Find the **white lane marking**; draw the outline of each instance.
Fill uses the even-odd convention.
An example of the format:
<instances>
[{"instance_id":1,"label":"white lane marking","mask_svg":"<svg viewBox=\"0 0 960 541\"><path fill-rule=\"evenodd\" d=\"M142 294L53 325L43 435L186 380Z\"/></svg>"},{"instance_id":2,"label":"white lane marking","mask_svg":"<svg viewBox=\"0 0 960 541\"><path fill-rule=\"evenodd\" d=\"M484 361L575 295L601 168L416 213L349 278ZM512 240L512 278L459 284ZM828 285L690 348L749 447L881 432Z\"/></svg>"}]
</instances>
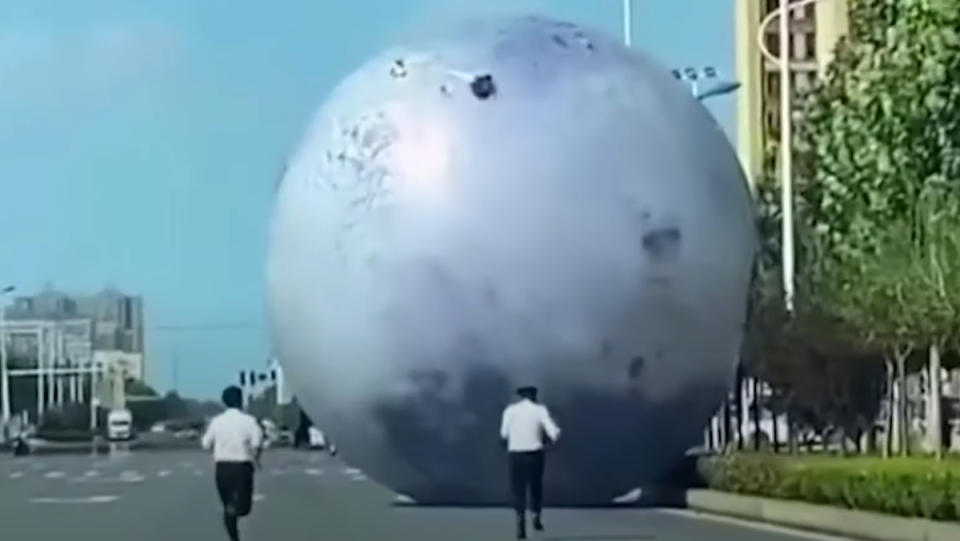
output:
<instances>
[{"instance_id":1,"label":"white lane marking","mask_svg":"<svg viewBox=\"0 0 960 541\"><path fill-rule=\"evenodd\" d=\"M323 474L323 470L319 469L311 468L305 469L305 473L310 476L318 476Z\"/></svg>"},{"instance_id":2,"label":"white lane marking","mask_svg":"<svg viewBox=\"0 0 960 541\"><path fill-rule=\"evenodd\" d=\"M195 465L193 461L180 461L180 466L184 468L191 468Z\"/></svg>"},{"instance_id":3,"label":"white lane marking","mask_svg":"<svg viewBox=\"0 0 960 541\"><path fill-rule=\"evenodd\" d=\"M95 470L89 470L84 473L84 477L87 478L91 478L99 476L100 472Z\"/></svg>"},{"instance_id":4,"label":"white lane marking","mask_svg":"<svg viewBox=\"0 0 960 541\"><path fill-rule=\"evenodd\" d=\"M394 502L397 504L408 505L416 503L414 499L409 496L402 494L397 494L394 499Z\"/></svg>"},{"instance_id":5,"label":"white lane marking","mask_svg":"<svg viewBox=\"0 0 960 541\"><path fill-rule=\"evenodd\" d=\"M50 471L45 474L44 477L48 479L57 479L62 478L65 476L64 472L60 471Z\"/></svg>"},{"instance_id":6,"label":"white lane marking","mask_svg":"<svg viewBox=\"0 0 960 541\"><path fill-rule=\"evenodd\" d=\"M21 472L13 472L9 474L9 478L12 479L19 479L23 477L25 473Z\"/></svg>"},{"instance_id":7,"label":"white lane marking","mask_svg":"<svg viewBox=\"0 0 960 541\"><path fill-rule=\"evenodd\" d=\"M121 473L120 478L121 482L132 483L136 483L144 481L144 477L135 471L128 470Z\"/></svg>"},{"instance_id":8,"label":"white lane marking","mask_svg":"<svg viewBox=\"0 0 960 541\"><path fill-rule=\"evenodd\" d=\"M261 501L265 499L267 497L263 494L258 493L253 495L253 501Z\"/></svg>"},{"instance_id":9,"label":"white lane marking","mask_svg":"<svg viewBox=\"0 0 960 541\"><path fill-rule=\"evenodd\" d=\"M657 513L677 516L689 519L718 522L736 526L788 536L807 539L815 541L854 541L850 538L804 531L776 525L736 518L710 514L691 510L679 509L656 509Z\"/></svg>"},{"instance_id":10,"label":"white lane marking","mask_svg":"<svg viewBox=\"0 0 960 541\"><path fill-rule=\"evenodd\" d=\"M156 473L159 478L164 478L170 476L171 472L168 470L162 470Z\"/></svg>"},{"instance_id":11,"label":"white lane marking","mask_svg":"<svg viewBox=\"0 0 960 541\"><path fill-rule=\"evenodd\" d=\"M275 468L270 471L271 476L272 475L282 475L286 472L285 471L284 469Z\"/></svg>"},{"instance_id":12,"label":"white lane marking","mask_svg":"<svg viewBox=\"0 0 960 541\"><path fill-rule=\"evenodd\" d=\"M353 475L362 474L362 471L358 469L349 467L343 469L343 473L347 475Z\"/></svg>"},{"instance_id":13,"label":"white lane marking","mask_svg":"<svg viewBox=\"0 0 960 541\"><path fill-rule=\"evenodd\" d=\"M113 495L98 495L100 496L95 496L72 498L50 497L36 497L29 500L31 503L42 504L98 504L109 503L117 500L119 496Z\"/></svg>"},{"instance_id":14,"label":"white lane marking","mask_svg":"<svg viewBox=\"0 0 960 541\"><path fill-rule=\"evenodd\" d=\"M355 482L362 482L367 480L368 479L365 475L361 474L359 474L351 476L351 480Z\"/></svg>"}]
</instances>

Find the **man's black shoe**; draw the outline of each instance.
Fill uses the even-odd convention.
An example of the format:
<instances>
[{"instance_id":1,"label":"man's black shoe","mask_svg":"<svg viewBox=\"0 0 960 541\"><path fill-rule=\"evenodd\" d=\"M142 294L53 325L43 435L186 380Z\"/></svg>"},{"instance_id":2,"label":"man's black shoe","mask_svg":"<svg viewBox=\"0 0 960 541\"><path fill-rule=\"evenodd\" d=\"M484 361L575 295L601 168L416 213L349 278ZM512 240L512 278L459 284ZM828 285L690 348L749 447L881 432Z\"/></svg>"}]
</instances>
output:
<instances>
[{"instance_id":1,"label":"man's black shoe","mask_svg":"<svg viewBox=\"0 0 960 541\"><path fill-rule=\"evenodd\" d=\"M543 522L542 524L541 518L539 515L535 515L533 522L533 526L535 530L539 531L543 531L544 529Z\"/></svg>"},{"instance_id":2,"label":"man's black shoe","mask_svg":"<svg viewBox=\"0 0 960 541\"><path fill-rule=\"evenodd\" d=\"M527 539L526 530L525 517L521 516L517 518L517 539Z\"/></svg>"}]
</instances>

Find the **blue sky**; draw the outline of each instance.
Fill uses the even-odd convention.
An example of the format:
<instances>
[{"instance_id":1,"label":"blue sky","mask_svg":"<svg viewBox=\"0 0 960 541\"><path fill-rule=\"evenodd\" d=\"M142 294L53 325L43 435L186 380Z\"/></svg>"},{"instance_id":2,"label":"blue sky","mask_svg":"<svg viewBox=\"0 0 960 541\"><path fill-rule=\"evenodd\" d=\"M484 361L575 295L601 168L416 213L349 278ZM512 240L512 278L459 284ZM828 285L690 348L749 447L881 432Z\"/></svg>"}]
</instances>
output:
<instances>
[{"instance_id":1,"label":"blue sky","mask_svg":"<svg viewBox=\"0 0 960 541\"><path fill-rule=\"evenodd\" d=\"M171 387L173 359L179 360L179 390L190 395L211 396L242 367L260 367L271 350L264 312L264 256L273 182L305 126L306 120L334 84L362 61L399 38L440 5L467 4L450 0L277 0L270 2L231 0L29 0L0 0L0 282L16 284L22 292L34 292L48 283L67 291L99 290L108 284L145 296L150 383L163 390ZM712 64L728 75L733 71L733 0L634 0L634 43L668 67ZM617 36L621 35L621 0L543 0L522 2L524 10L583 23ZM730 134L733 126L733 99L724 96L709 105ZM162 327L211 324L224 328L173 331ZM490 5L515 6L510 0L483 0Z\"/></svg>"}]
</instances>

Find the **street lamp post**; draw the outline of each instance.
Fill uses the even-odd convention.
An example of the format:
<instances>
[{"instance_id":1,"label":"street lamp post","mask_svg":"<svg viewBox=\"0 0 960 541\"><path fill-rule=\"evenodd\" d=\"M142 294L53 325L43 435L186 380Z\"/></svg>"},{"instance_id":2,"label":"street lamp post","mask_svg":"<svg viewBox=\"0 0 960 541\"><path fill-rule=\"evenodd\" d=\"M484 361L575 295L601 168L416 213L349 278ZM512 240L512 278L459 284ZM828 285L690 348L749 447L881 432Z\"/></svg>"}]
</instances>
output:
<instances>
[{"instance_id":1,"label":"street lamp post","mask_svg":"<svg viewBox=\"0 0 960 541\"><path fill-rule=\"evenodd\" d=\"M789 26L790 0L781 0L780 5L779 51L780 55L781 127L781 153L782 181L781 202L783 223L782 228L783 277L785 302L786 309L792 313L794 308L795 282L793 198L792 173L792 150L791 87L789 53Z\"/></svg>"},{"instance_id":2,"label":"street lamp post","mask_svg":"<svg viewBox=\"0 0 960 541\"><path fill-rule=\"evenodd\" d=\"M780 115L781 119L780 148L781 159L782 257L781 264L785 306L789 313L793 313L795 294L795 264L792 165L792 110L791 97L792 87L790 75L790 31L789 18L791 11L816 3L821 0L780 0L779 8L766 16L760 24L756 38L762 55L769 61L778 66L780 75ZM779 55L774 55L766 48L765 37L767 28L775 18L779 18Z\"/></svg>"},{"instance_id":3,"label":"street lamp post","mask_svg":"<svg viewBox=\"0 0 960 541\"><path fill-rule=\"evenodd\" d=\"M632 0L623 0L623 18L622 16L623 24L623 39L626 47L632 47Z\"/></svg>"}]
</instances>

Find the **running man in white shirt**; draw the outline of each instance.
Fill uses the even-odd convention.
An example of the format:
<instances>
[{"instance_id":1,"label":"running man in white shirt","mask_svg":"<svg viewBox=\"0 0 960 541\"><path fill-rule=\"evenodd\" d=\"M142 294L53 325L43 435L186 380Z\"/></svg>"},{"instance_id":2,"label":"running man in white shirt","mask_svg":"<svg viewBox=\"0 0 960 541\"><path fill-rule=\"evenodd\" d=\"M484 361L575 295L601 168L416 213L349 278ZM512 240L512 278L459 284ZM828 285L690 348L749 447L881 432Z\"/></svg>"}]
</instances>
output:
<instances>
[{"instance_id":1,"label":"running man in white shirt","mask_svg":"<svg viewBox=\"0 0 960 541\"><path fill-rule=\"evenodd\" d=\"M509 457L510 483L514 506L517 517L517 539L526 539L526 519L525 515L528 490L530 495L530 508L533 513L533 524L536 531L544 530L541 518L542 510L542 484L545 461L543 439L544 432L551 441L557 442L561 431L551 417L548 409L537 402L537 387L528 386L519 388L516 392L522 399L507 407L503 413L500 435L507 445Z\"/></svg>"},{"instance_id":2,"label":"running man in white shirt","mask_svg":"<svg viewBox=\"0 0 960 541\"><path fill-rule=\"evenodd\" d=\"M217 489L223 506L224 523L231 541L239 541L238 522L239 518L248 516L252 508L252 500L254 485L254 468L258 466L263 442L263 432L257 420L252 416L242 411L243 397L241 388L232 386L223 391L222 399L227 410L212 419L202 441L204 449L213 449L214 458L216 465L215 477Z\"/></svg>"}]
</instances>

